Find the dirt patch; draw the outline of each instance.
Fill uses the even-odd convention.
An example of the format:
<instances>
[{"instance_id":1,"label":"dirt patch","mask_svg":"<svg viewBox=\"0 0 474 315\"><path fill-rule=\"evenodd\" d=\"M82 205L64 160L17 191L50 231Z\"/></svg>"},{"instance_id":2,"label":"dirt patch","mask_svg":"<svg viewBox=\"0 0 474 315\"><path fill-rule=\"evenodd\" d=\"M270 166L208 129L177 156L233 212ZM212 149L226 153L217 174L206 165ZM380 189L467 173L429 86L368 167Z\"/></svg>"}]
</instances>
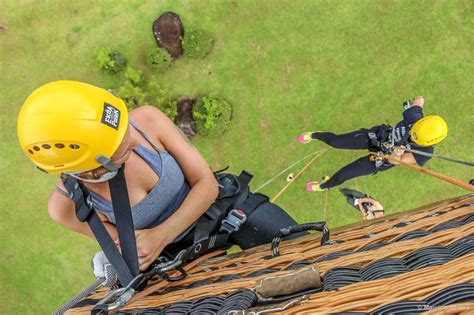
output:
<instances>
[{"instance_id":1,"label":"dirt patch","mask_svg":"<svg viewBox=\"0 0 474 315\"><path fill-rule=\"evenodd\" d=\"M177 104L177 115L175 121L176 124L183 132L189 139L196 135L196 129L195 122L192 116L192 109L194 104L194 100L190 98L184 98L179 100Z\"/></svg>"},{"instance_id":2,"label":"dirt patch","mask_svg":"<svg viewBox=\"0 0 474 315\"><path fill-rule=\"evenodd\" d=\"M153 23L152 27L154 36L159 46L167 50L170 55L175 59L179 57L183 54L183 50L181 40L184 33L184 29L181 21L179 16L172 12L165 12L157 19Z\"/></svg>"},{"instance_id":3,"label":"dirt patch","mask_svg":"<svg viewBox=\"0 0 474 315\"><path fill-rule=\"evenodd\" d=\"M6 31L6 27L2 25L0 25L0 33L5 32Z\"/></svg>"}]
</instances>

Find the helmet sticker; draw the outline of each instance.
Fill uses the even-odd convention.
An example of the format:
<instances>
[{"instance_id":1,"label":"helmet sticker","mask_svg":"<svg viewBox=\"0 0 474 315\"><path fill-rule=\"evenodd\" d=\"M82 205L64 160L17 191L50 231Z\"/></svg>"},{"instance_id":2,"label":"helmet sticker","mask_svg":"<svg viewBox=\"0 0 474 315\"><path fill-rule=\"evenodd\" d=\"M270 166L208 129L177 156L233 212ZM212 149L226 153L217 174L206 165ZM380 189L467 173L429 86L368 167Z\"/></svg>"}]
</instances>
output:
<instances>
[{"instance_id":1,"label":"helmet sticker","mask_svg":"<svg viewBox=\"0 0 474 315\"><path fill-rule=\"evenodd\" d=\"M101 123L102 123L111 127L117 130L118 130L119 125L120 121L120 110L113 106L105 102L104 103L104 109L102 114Z\"/></svg>"}]
</instances>

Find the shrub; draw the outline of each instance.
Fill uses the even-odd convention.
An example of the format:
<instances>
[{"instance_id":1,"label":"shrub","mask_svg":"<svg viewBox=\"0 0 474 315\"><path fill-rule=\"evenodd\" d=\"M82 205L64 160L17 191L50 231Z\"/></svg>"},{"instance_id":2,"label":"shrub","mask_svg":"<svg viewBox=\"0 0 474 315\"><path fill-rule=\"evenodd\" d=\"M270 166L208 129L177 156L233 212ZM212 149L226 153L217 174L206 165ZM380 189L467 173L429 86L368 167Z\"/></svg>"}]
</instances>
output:
<instances>
[{"instance_id":1,"label":"shrub","mask_svg":"<svg viewBox=\"0 0 474 315\"><path fill-rule=\"evenodd\" d=\"M144 81L143 72L140 70L131 68L133 67L127 67L124 74L125 78L134 86L139 86L143 85Z\"/></svg>"},{"instance_id":2,"label":"shrub","mask_svg":"<svg viewBox=\"0 0 474 315\"><path fill-rule=\"evenodd\" d=\"M231 105L225 101L217 98L202 97L193 107L193 117L196 121L197 132L202 135L215 137L220 135L226 131L230 123L232 111Z\"/></svg>"},{"instance_id":3,"label":"shrub","mask_svg":"<svg viewBox=\"0 0 474 315\"><path fill-rule=\"evenodd\" d=\"M182 42L183 44L183 49L185 54L193 58L202 58L206 55L212 50L214 43L214 39L212 34L206 31L200 30L193 30L185 32Z\"/></svg>"},{"instance_id":4,"label":"shrub","mask_svg":"<svg viewBox=\"0 0 474 315\"><path fill-rule=\"evenodd\" d=\"M152 78L147 85L147 94L146 98L147 104L153 105L159 109L164 113L165 113L173 122L177 114L177 102L170 97L169 93L166 89L162 87Z\"/></svg>"},{"instance_id":5,"label":"shrub","mask_svg":"<svg viewBox=\"0 0 474 315\"><path fill-rule=\"evenodd\" d=\"M170 66L172 59L172 58L165 49L157 47L155 48L154 48L147 54L146 59L147 64L154 70L163 71Z\"/></svg>"},{"instance_id":6,"label":"shrub","mask_svg":"<svg viewBox=\"0 0 474 315\"><path fill-rule=\"evenodd\" d=\"M116 74L123 70L127 62L126 58L118 51L114 50L110 50L103 47L99 47L94 50L94 52L100 68L106 72L110 74Z\"/></svg>"},{"instance_id":7,"label":"shrub","mask_svg":"<svg viewBox=\"0 0 474 315\"><path fill-rule=\"evenodd\" d=\"M133 85L130 81L126 81L125 83L116 90L117 94L121 99L125 101L128 109L131 110L141 105L145 104L146 94L141 87Z\"/></svg>"},{"instance_id":8,"label":"shrub","mask_svg":"<svg viewBox=\"0 0 474 315\"><path fill-rule=\"evenodd\" d=\"M177 106L176 101L171 98L168 91L157 83L153 78L147 81L142 78L140 86L134 84L128 79L122 86L117 89L117 95L124 100L129 110L136 108L143 105L148 104L156 107L166 114L171 120L174 120L177 114Z\"/></svg>"}]
</instances>

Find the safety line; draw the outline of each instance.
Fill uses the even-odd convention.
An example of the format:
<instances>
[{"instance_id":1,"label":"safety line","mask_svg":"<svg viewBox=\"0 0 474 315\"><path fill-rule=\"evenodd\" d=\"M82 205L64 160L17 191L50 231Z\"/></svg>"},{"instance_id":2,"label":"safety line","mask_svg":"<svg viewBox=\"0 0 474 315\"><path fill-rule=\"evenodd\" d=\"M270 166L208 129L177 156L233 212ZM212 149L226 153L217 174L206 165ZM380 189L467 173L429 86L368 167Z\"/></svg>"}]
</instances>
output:
<instances>
[{"instance_id":1,"label":"safety line","mask_svg":"<svg viewBox=\"0 0 474 315\"><path fill-rule=\"evenodd\" d=\"M326 217L328 205L328 194L329 190L326 190L325 193L325 199L324 208L323 217L323 221L326 221Z\"/></svg>"},{"instance_id":2,"label":"safety line","mask_svg":"<svg viewBox=\"0 0 474 315\"><path fill-rule=\"evenodd\" d=\"M458 159L446 156L430 153L425 152L409 148L402 146L402 149L409 152L416 154L425 156L435 158L441 159L469 166L474 166L474 162L463 160Z\"/></svg>"},{"instance_id":3,"label":"safety line","mask_svg":"<svg viewBox=\"0 0 474 315\"><path fill-rule=\"evenodd\" d=\"M308 158L321 152L323 150L319 150L319 151L314 152L305 156L297 161L293 163L286 168L270 179L255 189L254 192L258 192L259 191L266 186L272 182L277 178L286 172L290 169L304 160Z\"/></svg>"},{"instance_id":4,"label":"safety line","mask_svg":"<svg viewBox=\"0 0 474 315\"><path fill-rule=\"evenodd\" d=\"M329 148L324 148L326 149L321 150L319 154L313 157L295 176L294 179L285 185L271 200L271 202L275 202L298 177L318 158L323 154L329 150Z\"/></svg>"}]
</instances>

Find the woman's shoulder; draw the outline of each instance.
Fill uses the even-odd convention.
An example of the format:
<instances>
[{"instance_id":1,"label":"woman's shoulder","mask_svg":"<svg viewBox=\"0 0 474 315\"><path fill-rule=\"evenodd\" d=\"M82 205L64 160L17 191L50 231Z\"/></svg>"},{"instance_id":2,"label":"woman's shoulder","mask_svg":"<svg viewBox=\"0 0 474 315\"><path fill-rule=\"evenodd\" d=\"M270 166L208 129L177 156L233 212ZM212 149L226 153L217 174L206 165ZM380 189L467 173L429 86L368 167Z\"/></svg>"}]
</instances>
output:
<instances>
[{"instance_id":1,"label":"woman's shoulder","mask_svg":"<svg viewBox=\"0 0 474 315\"><path fill-rule=\"evenodd\" d=\"M162 112L157 108L153 106L149 105L144 105L130 111L129 114L130 119L136 122L139 121L147 123L151 123L159 121L165 117L166 117L163 112Z\"/></svg>"},{"instance_id":2,"label":"woman's shoulder","mask_svg":"<svg viewBox=\"0 0 474 315\"><path fill-rule=\"evenodd\" d=\"M134 124L135 128L137 128L142 132L143 132L162 150L168 151L167 150L163 142L163 139L159 136L168 136L170 126L175 126L165 114L155 107L150 105L144 105L129 112L129 118Z\"/></svg>"},{"instance_id":3,"label":"woman's shoulder","mask_svg":"<svg viewBox=\"0 0 474 315\"><path fill-rule=\"evenodd\" d=\"M161 114L162 114L160 110L152 106L148 105L145 105L132 110L129 113L129 119L135 123L138 127L144 131L149 134L156 134L156 132L159 128L161 119Z\"/></svg>"}]
</instances>

